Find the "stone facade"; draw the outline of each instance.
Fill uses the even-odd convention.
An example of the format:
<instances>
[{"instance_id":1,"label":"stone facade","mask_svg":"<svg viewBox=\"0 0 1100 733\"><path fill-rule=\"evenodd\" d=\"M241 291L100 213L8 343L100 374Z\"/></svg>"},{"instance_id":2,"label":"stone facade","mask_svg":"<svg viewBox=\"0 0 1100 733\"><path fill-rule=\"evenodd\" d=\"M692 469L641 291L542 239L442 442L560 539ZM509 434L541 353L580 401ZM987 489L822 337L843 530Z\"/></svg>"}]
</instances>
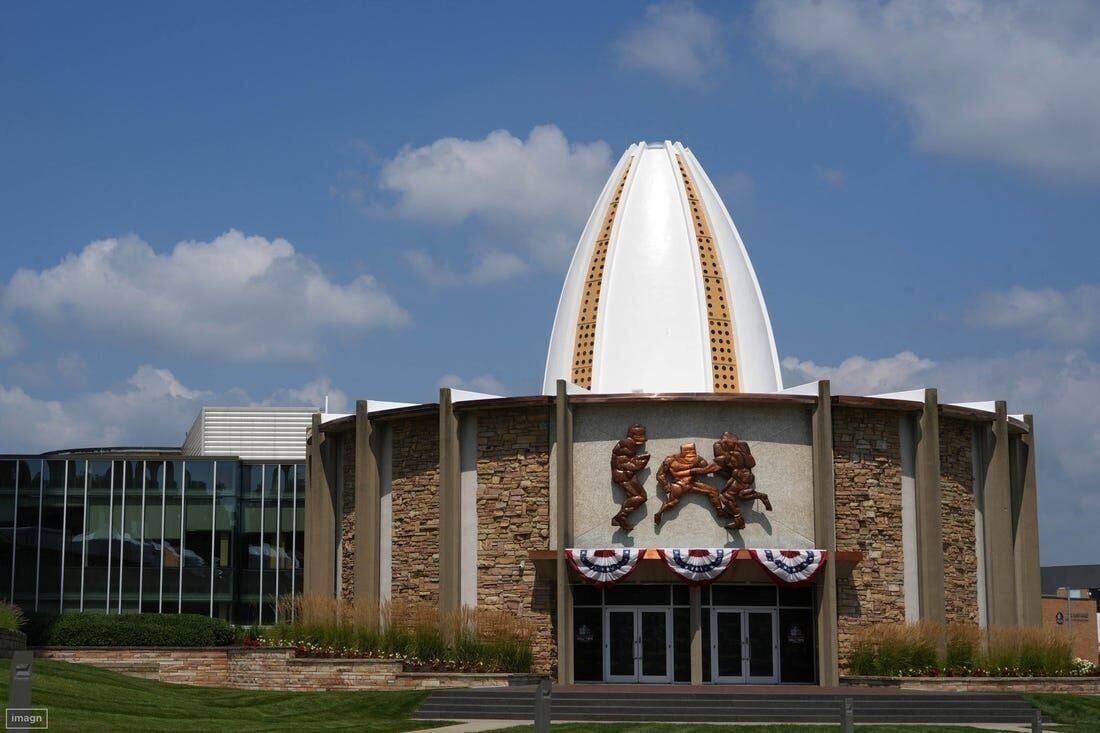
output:
<instances>
[{"instance_id":1,"label":"stone facade","mask_svg":"<svg viewBox=\"0 0 1100 733\"><path fill-rule=\"evenodd\" d=\"M940 418L940 449L944 579L946 617L947 623L963 623L974 624L978 623L977 563L975 530L975 502L973 492L972 438L973 424L964 420Z\"/></svg>"},{"instance_id":2,"label":"stone facade","mask_svg":"<svg viewBox=\"0 0 1100 733\"><path fill-rule=\"evenodd\" d=\"M428 689L446 687L493 687L535 683L531 676L500 673L477 674L404 672L403 661L393 660L298 658L293 649L236 647L226 648L47 648L36 650L37 657L90 665L128 675L177 684L257 690L290 691L350 691L392 689Z\"/></svg>"},{"instance_id":3,"label":"stone facade","mask_svg":"<svg viewBox=\"0 0 1100 733\"><path fill-rule=\"evenodd\" d=\"M1093 695L1100 695L1100 677L1005 677L1001 678L981 677L897 677L847 676L841 678L841 686L888 688L937 692L943 691L960 692L1054 692Z\"/></svg>"},{"instance_id":4,"label":"stone facade","mask_svg":"<svg viewBox=\"0 0 1100 733\"><path fill-rule=\"evenodd\" d=\"M355 431L340 435L340 448L341 462L340 475L341 509L340 522L341 534L340 569L340 593L343 598L349 600L354 599L355 565L356 556L355 529L356 518L355 509Z\"/></svg>"},{"instance_id":5,"label":"stone facade","mask_svg":"<svg viewBox=\"0 0 1100 733\"><path fill-rule=\"evenodd\" d=\"M871 625L905 621L901 487L901 461L898 413L893 411L834 407L833 421L836 530L837 550L860 550L864 556L848 577L838 578L838 643L841 668L846 669L848 655L858 633Z\"/></svg>"},{"instance_id":6,"label":"stone facade","mask_svg":"<svg viewBox=\"0 0 1100 733\"><path fill-rule=\"evenodd\" d=\"M477 508L478 530L477 607L507 612L531 620L537 633L534 649L536 672L548 674L554 669L556 656L553 624L554 580L537 575L534 563L528 560L528 550L547 550L550 546L550 489L549 485L551 416L546 407L483 411L478 414Z\"/></svg>"},{"instance_id":7,"label":"stone facade","mask_svg":"<svg viewBox=\"0 0 1100 733\"><path fill-rule=\"evenodd\" d=\"M438 417L433 415L397 420L392 423L392 462L391 477L392 525L392 576L391 597L395 599L439 603L439 525L440 517L439 494L439 448Z\"/></svg>"}]
</instances>

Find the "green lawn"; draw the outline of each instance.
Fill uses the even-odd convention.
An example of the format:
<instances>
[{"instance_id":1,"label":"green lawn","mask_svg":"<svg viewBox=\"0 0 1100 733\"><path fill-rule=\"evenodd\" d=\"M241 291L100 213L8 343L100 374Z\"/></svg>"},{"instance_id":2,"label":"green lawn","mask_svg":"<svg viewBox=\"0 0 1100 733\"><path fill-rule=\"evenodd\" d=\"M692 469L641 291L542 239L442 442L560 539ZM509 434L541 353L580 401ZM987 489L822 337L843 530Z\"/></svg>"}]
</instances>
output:
<instances>
[{"instance_id":1,"label":"green lawn","mask_svg":"<svg viewBox=\"0 0 1100 733\"><path fill-rule=\"evenodd\" d=\"M1100 697L1080 695L1049 693L1029 693L1024 695L1047 716L1058 722L1057 730L1067 733L1097 733L1100 729Z\"/></svg>"},{"instance_id":2,"label":"green lawn","mask_svg":"<svg viewBox=\"0 0 1100 733\"><path fill-rule=\"evenodd\" d=\"M648 724L638 723L592 724L577 723L573 724L557 724L552 726L554 733L837 733L840 729L839 725L788 724L784 725L750 724L724 725L696 724ZM879 725L857 725L856 733L991 733L988 728L982 729L964 726L883 724ZM530 725L497 730L492 733L529 733L534 729Z\"/></svg>"},{"instance_id":3,"label":"green lawn","mask_svg":"<svg viewBox=\"0 0 1100 733\"><path fill-rule=\"evenodd\" d=\"M428 693L417 691L365 692L361 693L331 692L307 693L235 690L174 685L125 676L84 665L35 659L32 686L32 705L49 708L49 730L92 732L155 732L206 733L210 731L311 731L318 730L403 731L434 726L430 721L411 721L408 716ZM7 702L10 660L0 660L0 696Z\"/></svg>"}]
</instances>

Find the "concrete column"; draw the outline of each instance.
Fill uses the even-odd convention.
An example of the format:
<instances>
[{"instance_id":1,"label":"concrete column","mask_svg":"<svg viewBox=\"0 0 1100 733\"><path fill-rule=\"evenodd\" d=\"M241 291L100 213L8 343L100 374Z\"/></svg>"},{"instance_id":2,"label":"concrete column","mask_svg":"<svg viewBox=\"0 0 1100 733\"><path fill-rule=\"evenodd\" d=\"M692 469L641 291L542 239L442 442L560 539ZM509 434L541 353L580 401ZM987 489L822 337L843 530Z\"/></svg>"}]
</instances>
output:
<instances>
[{"instance_id":1,"label":"concrete column","mask_svg":"<svg viewBox=\"0 0 1100 733\"><path fill-rule=\"evenodd\" d=\"M812 417L812 448L815 536L815 547L829 551L830 556L815 587L819 685L834 686L839 685L836 566L835 486L830 384L828 380L818 381L818 396Z\"/></svg>"},{"instance_id":2,"label":"concrete column","mask_svg":"<svg viewBox=\"0 0 1100 733\"><path fill-rule=\"evenodd\" d=\"M1017 613L1011 491L1010 451L1006 403L997 400L991 434L987 438L988 442L987 463L983 495L984 511L987 611L990 626L1012 626L1016 624Z\"/></svg>"},{"instance_id":3,"label":"concrete column","mask_svg":"<svg viewBox=\"0 0 1100 733\"><path fill-rule=\"evenodd\" d=\"M440 509L439 532L440 546L439 569L439 588L440 608L444 613L458 611L461 607L461 479L459 429L458 422L453 409L451 390L443 387L440 391L439 410L439 462L440 488L439 495Z\"/></svg>"},{"instance_id":4,"label":"concrete column","mask_svg":"<svg viewBox=\"0 0 1100 733\"><path fill-rule=\"evenodd\" d=\"M1021 626L1038 626L1042 625L1038 521L1037 517L1036 452L1033 416L1025 415L1024 419L1028 427L1028 433L1020 437L1020 447L1023 466L1022 487L1015 513L1017 517L1013 547L1014 551L1017 604L1017 623Z\"/></svg>"},{"instance_id":5,"label":"concrete column","mask_svg":"<svg viewBox=\"0 0 1100 733\"><path fill-rule=\"evenodd\" d=\"M564 380L558 380L555 399L556 499L556 608L557 624L557 680L559 684L572 684L574 677L572 646L573 634L573 619L572 598L569 585L569 571L564 551L573 544L573 415Z\"/></svg>"},{"instance_id":6,"label":"concrete column","mask_svg":"<svg viewBox=\"0 0 1100 733\"><path fill-rule=\"evenodd\" d=\"M690 665L691 673L690 680L692 685L703 685L703 649L701 595L701 587L693 585L689 589L690 615L689 619L690 637Z\"/></svg>"},{"instance_id":7,"label":"concrete column","mask_svg":"<svg viewBox=\"0 0 1100 733\"><path fill-rule=\"evenodd\" d=\"M380 600L380 492L379 441L368 415L368 403L364 400L357 400L355 418L355 508L356 514L355 529L356 557L355 578L355 593L357 600L377 605Z\"/></svg>"},{"instance_id":8,"label":"concrete column","mask_svg":"<svg viewBox=\"0 0 1100 733\"><path fill-rule=\"evenodd\" d=\"M916 454L916 500L920 596L920 619L942 624L946 621L943 556L942 510L940 479L941 473L938 409L938 394L936 389L926 389L924 408L919 420L918 439Z\"/></svg>"},{"instance_id":9,"label":"concrete column","mask_svg":"<svg viewBox=\"0 0 1100 733\"><path fill-rule=\"evenodd\" d=\"M306 547L303 583L303 593L313 595L334 596L336 591L336 551L337 502L333 478L334 473L331 457L333 443L320 429L321 422L320 413L314 413L312 420L312 429L309 445L307 494L305 504L306 523L304 541Z\"/></svg>"}]
</instances>

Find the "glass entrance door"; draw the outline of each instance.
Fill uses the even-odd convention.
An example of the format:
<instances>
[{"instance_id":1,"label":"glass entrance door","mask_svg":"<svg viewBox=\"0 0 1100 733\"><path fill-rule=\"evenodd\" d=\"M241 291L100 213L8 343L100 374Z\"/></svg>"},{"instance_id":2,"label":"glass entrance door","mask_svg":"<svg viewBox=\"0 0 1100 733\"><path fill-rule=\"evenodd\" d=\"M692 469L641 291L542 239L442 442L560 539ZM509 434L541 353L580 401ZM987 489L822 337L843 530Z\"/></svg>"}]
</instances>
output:
<instances>
[{"instance_id":1,"label":"glass entrance door","mask_svg":"<svg viewBox=\"0 0 1100 733\"><path fill-rule=\"evenodd\" d=\"M712 680L719 683L774 683L778 681L778 670L777 615L775 610L756 610L721 608L713 608L711 614L711 648Z\"/></svg>"},{"instance_id":2,"label":"glass entrance door","mask_svg":"<svg viewBox=\"0 0 1100 733\"><path fill-rule=\"evenodd\" d=\"M604 629L605 648L604 655L604 679L608 682L643 682L666 683L672 681L672 635L671 612L669 608L609 608L605 610Z\"/></svg>"}]
</instances>

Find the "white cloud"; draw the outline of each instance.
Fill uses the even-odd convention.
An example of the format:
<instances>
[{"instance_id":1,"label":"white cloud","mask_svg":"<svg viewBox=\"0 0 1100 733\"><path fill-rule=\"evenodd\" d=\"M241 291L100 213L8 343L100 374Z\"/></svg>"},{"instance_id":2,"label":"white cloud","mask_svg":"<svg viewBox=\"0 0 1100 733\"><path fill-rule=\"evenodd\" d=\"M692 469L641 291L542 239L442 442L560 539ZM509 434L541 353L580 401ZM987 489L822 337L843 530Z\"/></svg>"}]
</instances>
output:
<instances>
[{"instance_id":1,"label":"white cloud","mask_svg":"<svg viewBox=\"0 0 1100 733\"><path fill-rule=\"evenodd\" d=\"M0 317L0 359L10 358L20 351L23 345L23 340L20 332L14 324Z\"/></svg>"},{"instance_id":2,"label":"white cloud","mask_svg":"<svg viewBox=\"0 0 1100 733\"><path fill-rule=\"evenodd\" d=\"M722 43L721 21L697 9L692 2L678 1L647 6L643 19L625 31L613 44L620 64L624 67L655 73L672 81L697 86L705 86L709 75L726 64L726 58Z\"/></svg>"},{"instance_id":3,"label":"white cloud","mask_svg":"<svg viewBox=\"0 0 1100 733\"><path fill-rule=\"evenodd\" d=\"M611 150L605 142L571 143L556 125L536 126L524 141L505 130L492 131L482 140L444 138L422 147L405 147L382 165L377 182L381 190L396 198L385 210L391 214L409 220L452 226L470 221L487 226L502 245L516 251L516 259L524 258L548 265L558 265L570 255L586 219L612 167Z\"/></svg>"},{"instance_id":4,"label":"white cloud","mask_svg":"<svg viewBox=\"0 0 1100 733\"><path fill-rule=\"evenodd\" d=\"M56 364L56 370L63 383L73 386L82 386L86 383L88 376L88 365L81 355L74 353L67 353L58 358Z\"/></svg>"},{"instance_id":5,"label":"white cloud","mask_svg":"<svg viewBox=\"0 0 1100 733\"><path fill-rule=\"evenodd\" d=\"M1097 491L1097 458L1100 454L1100 365L1080 350L1032 349L1007 355L932 361L907 352L880 360L854 356L835 366L823 366L788 356L782 363L788 377L798 380L831 378L834 393L866 394L926 386L938 388L941 402L981 401L1004 398L1011 413L1034 413L1039 451L1037 465L1041 508L1040 517L1044 562L1069 562L1080 553L1091 556L1100 552L1100 539L1094 531L1100 519L1100 506L1091 499Z\"/></svg>"},{"instance_id":6,"label":"white cloud","mask_svg":"<svg viewBox=\"0 0 1100 733\"><path fill-rule=\"evenodd\" d=\"M503 396L509 395L510 389L492 374L483 374L467 379L455 374L447 374L438 379L437 386L441 388L446 387Z\"/></svg>"},{"instance_id":7,"label":"white cloud","mask_svg":"<svg viewBox=\"0 0 1100 733\"><path fill-rule=\"evenodd\" d=\"M21 388L0 386L0 444L9 452L36 452L69 448L133 445L148 446L179 446L203 404L321 406L323 393L329 394L331 408L343 410L348 405L345 393L333 387L327 378L320 378L297 388L280 389L262 400L253 400L243 389L235 388L219 392L187 387L169 370L142 365L123 383L101 391L85 392L63 400L39 399Z\"/></svg>"},{"instance_id":8,"label":"white cloud","mask_svg":"<svg viewBox=\"0 0 1100 733\"><path fill-rule=\"evenodd\" d=\"M1044 175L1075 179L1100 180L1100 5L1093 2L1044 2L960 0L944 3L904 0L873 2L832 0L821 2L761 2L757 12L758 23L774 60L837 79L856 89L882 94L899 101L910 115L919 148L939 153L988 159Z\"/></svg>"},{"instance_id":9,"label":"white cloud","mask_svg":"<svg viewBox=\"0 0 1100 733\"><path fill-rule=\"evenodd\" d=\"M525 273L530 269L528 264L518 256L509 252L486 252L475 255L475 260L468 271L459 273L451 270L437 258L426 252L419 250L412 250L404 253L406 259L416 274L424 281L439 286L479 285L512 279Z\"/></svg>"},{"instance_id":10,"label":"white cloud","mask_svg":"<svg viewBox=\"0 0 1100 733\"><path fill-rule=\"evenodd\" d=\"M19 269L3 290L0 303L6 314L29 316L39 324L97 341L122 342L140 352L172 353L226 360L312 360L320 347L321 332L331 330L363 330L383 326L398 327L409 322L408 314L369 276L361 276L343 284L331 281L313 261L301 254L286 240L249 236L232 229L210 242L182 241L168 254L157 253L147 243L133 236L95 241L45 271Z\"/></svg>"},{"instance_id":11,"label":"white cloud","mask_svg":"<svg viewBox=\"0 0 1100 733\"><path fill-rule=\"evenodd\" d=\"M828 185L835 187L842 186L846 181L846 174L844 170L839 168L827 167L818 166L815 170L817 177Z\"/></svg>"},{"instance_id":12,"label":"white cloud","mask_svg":"<svg viewBox=\"0 0 1100 733\"><path fill-rule=\"evenodd\" d=\"M1041 339L1055 342L1084 344L1100 339L1100 285L1088 284L1066 291L1050 289L1031 289L1015 286L1005 291L988 292L979 296L967 315L968 322L983 327L1016 330Z\"/></svg>"},{"instance_id":13,"label":"white cloud","mask_svg":"<svg viewBox=\"0 0 1100 733\"><path fill-rule=\"evenodd\" d=\"M919 357L911 351L904 351L894 356L880 359L870 359L860 356L849 357L836 366L819 365L812 361L804 361L792 356L783 359L782 366L786 373L784 382L789 385L827 379L833 381L833 391L848 391L855 394L874 394L896 389L898 384L912 385L912 380L919 374L935 366L934 362Z\"/></svg>"}]
</instances>

